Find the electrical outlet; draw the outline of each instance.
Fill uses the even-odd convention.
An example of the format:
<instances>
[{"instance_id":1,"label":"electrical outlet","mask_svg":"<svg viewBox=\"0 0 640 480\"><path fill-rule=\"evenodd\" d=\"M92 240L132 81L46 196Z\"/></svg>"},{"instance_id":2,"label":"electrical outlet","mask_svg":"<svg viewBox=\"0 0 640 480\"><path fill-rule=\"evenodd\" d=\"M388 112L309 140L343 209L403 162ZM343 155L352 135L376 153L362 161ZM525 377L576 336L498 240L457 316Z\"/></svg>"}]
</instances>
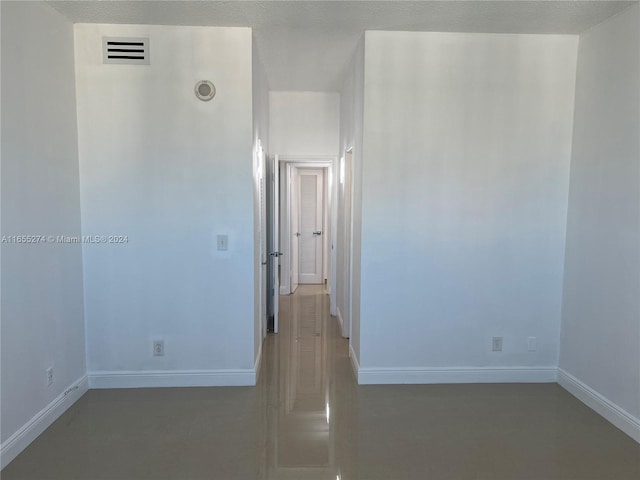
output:
<instances>
[{"instance_id":1,"label":"electrical outlet","mask_svg":"<svg viewBox=\"0 0 640 480\"><path fill-rule=\"evenodd\" d=\"M153 355L156 356L164 356L164 341L160 340L157 340L153 342Z\"/></svg>"},{"instance_id":2,"label":"electrical outlet","mask_svg":"<svg viewBox=\"0 0 640 480\"><path fill-rule=\"evenodd\" d=\"M492 340L492 351L502 351L503 341L503 337L493 337Z\"/></svg>"},{"instance_id":3,"label":"electrical outlet","mask_svg":"<svg viewBox=\"0 0 640 480\"><path fill-rule=\"evenodd\" d=\"M528 337L527 341L528 351L532 352L537 350L537 338L535 337Z\"/></svg>"},{"instance_id":4,"label":"electrical outlet","mask_svg":"<svg viewBox=\"0 0 640 480\"><path fill-rule=\"evenodd\" d=\"M51 386L53 384L54 380L54 374L53 367L50 367L46 369L46 384L47 386Z\"/></svg>"}]
</instances>

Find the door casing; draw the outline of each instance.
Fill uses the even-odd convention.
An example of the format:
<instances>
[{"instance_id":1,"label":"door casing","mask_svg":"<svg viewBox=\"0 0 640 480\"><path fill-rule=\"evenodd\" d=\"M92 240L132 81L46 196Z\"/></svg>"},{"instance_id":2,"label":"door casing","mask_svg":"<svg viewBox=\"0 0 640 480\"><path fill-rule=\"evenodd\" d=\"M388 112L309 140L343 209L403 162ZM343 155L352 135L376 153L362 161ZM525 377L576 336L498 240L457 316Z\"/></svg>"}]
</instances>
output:
<instances>
[{"instance_id":1,"label":"door casing","mask_svg":"<svg viewBox=\"0 0 640 480\"><path fill-rule=\"evenodd\" d=\"M281 259L280 294L291 294L291 244L290 239L292 234L290 218L291 212L291 198L290 193L291 187L286 170L297 167L303 167L326 168L326 194L325 203L328 214L328 220L326 224L326 235L325 240L327 244L326 252L328 256L326 276L327 280L327 291L330 297L330 314L336 316L335 280L336 252L335 248L336 242L335 238L337 221L335 177L338 166L338 158L333 156L287 156L279 155L281 187L280 201L281 205L281 228L280 232L281 250L284 255Z\"/></svg>"}]
</instances>

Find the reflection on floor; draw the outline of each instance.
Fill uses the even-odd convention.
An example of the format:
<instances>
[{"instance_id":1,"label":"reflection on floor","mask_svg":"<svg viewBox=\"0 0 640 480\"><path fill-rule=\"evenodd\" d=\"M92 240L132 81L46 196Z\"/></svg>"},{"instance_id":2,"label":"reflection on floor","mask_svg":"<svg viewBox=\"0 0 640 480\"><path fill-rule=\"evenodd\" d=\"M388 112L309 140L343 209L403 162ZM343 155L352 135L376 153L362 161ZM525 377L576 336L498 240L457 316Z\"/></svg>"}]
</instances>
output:
<instances>
[{"instance_id":1,"label":"reflection on floor","mask_svg":"<svg viewBox=\"0 0 640 480\"><path fill-rule=\"evenodd\" d=\"M266 338L261 376L257 388L243 387L117 390L90 391L2 472L2 480L29 479L107 479L340 480L464 480L469 479L508 480L638 480L640 476L640 446L555 384L356 386L350 367L347 341L339 337L335 318L329 317L327 297L320 286L304 285L293 296L281 297L280 333Z\"/></svg>"}]
</instances>

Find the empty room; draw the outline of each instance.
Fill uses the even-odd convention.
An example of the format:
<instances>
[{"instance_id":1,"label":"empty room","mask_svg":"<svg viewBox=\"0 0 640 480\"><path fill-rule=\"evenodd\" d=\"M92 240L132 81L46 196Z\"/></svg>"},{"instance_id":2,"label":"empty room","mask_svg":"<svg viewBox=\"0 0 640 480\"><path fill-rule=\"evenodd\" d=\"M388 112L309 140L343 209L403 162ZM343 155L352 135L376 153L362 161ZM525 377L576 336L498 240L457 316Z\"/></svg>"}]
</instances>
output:
<instances>
[{"instance_id":1,"label":"empty room","mask_svg":"<svg viewBox=\"0 0 640 480\"><path fill-rule=\"evenodd\" d=\"M248 480L640 480L640 4L636 1L315 1L311 0L217 1L0 1L1 38L0 477L4 480L195 479Z\"/></svg>"}]
</instances>

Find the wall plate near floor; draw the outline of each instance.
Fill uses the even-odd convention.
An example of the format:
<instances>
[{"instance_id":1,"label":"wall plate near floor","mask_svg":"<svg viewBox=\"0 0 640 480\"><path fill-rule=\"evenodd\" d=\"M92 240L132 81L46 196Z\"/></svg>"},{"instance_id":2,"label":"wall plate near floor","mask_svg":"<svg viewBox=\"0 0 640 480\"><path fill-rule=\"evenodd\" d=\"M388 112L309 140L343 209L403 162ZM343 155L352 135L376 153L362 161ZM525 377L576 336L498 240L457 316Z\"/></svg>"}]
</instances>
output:
<instances>
[{"instance_id":1,"label":"wall plate near floor","mask_svg":"<svg viewBox=\"0 0 640 480\"><path fill-rule=\"evenodd\" d=\"M155 340L153 343L153 356L164 356L164 341L162 340Z\"/></svg>"},{"instance_id":2,"label":"wall plate near floor","mask_svg":"<svg viewBox=\"0 0 640 480\"><path fill-rule=\"evenodd\" d=\"M492 351L496 352L501 351L502 351L503 343L503 337L493 337L492 340Z\"/></svg>"}]
</instances>

